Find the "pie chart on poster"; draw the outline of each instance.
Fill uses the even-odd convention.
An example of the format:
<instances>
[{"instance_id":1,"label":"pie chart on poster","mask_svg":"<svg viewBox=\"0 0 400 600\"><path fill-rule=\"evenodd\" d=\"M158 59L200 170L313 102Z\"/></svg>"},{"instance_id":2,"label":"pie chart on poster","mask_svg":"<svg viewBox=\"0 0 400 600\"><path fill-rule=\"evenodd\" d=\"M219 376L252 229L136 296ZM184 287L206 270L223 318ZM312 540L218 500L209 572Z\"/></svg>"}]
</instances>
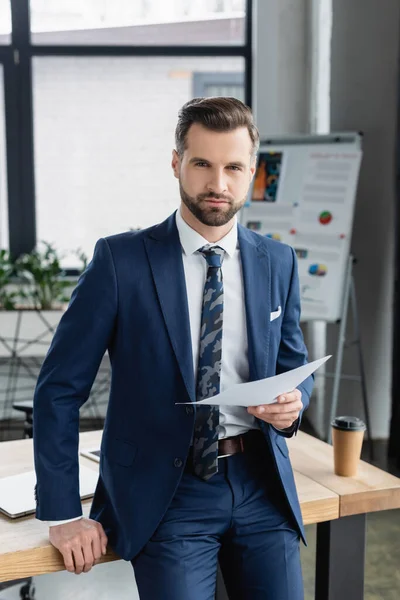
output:
<instances>
[{"instance_id":1,"label":"pie chart on poster","mask_svg":"<svg viewBox=\"0 0 400 600\"><path fill-rule=\"evenodd\" d=\"M281 235L277 233L268 233L270 234L266 234L266 237L277 241L281 241Z\"/></svg>"},{"instance_id":2,"label":"pie chart on poster","mask_svg":"<svg viewBox=\"0 0 400 600\"><path fill-rule=\"evenodd\" d=\"M309 274L313 276L322 277L326 275L328 270L326 265L316 263L318 264L314 264L310 265L309 270L308 269Z\"/></svg>"},{"instance_id":3,"label":"pie chart on poster","mask_svg":"<svg viewBox=\"0 0 400 600\"><path fill-rule=\"evenodd\" d=\"M322 211L319 216L319 220L322 225L327 225L332 221L333 217L332 213L328 211Z\"/></svg>"}]
</instances>

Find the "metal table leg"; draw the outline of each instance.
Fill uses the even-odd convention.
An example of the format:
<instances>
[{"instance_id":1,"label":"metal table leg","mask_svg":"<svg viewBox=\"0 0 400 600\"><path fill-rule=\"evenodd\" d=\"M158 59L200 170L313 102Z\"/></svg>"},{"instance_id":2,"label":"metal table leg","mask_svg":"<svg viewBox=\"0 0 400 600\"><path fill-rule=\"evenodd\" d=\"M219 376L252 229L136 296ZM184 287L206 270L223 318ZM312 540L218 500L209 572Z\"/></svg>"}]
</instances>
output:
<instances>
[{"instance_id":1,"label":"metal table leg","mask_svg":"<svg viewBox=\"0 0 400 600\"><path fill-rule=\"evenodd\" d=\"M315 600L364 600L365 543L366 539L366 514L360 514L318 524L317 529L316 587L315 592Z\"/></svg>"}]
</instances>

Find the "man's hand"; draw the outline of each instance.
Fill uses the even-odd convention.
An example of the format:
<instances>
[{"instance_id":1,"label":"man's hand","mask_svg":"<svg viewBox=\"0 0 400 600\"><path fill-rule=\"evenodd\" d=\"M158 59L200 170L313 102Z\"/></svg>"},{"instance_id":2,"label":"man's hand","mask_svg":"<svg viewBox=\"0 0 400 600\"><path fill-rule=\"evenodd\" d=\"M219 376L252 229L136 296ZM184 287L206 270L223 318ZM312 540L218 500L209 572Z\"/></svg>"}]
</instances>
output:
<instances>
[{"instance_id":1,"label":"man's hand","mask_svg":"<svg viewBox=\"0 0 400 600\"><path fill-rule=\"evenodd\" d=\"M284 429L290 427L298 418L303 405L301 399L302 393L297 389L292 392L284 394L278 397L276 403L247 408L249 413L269 423L278 429Z\"/></svg>"},{"instance_id":2,"label":"man's hand","mask_svg":"<svg viewBox=\"0 0 400 600\"><path fill-rule=\"evenodd\" d=\"M77 574L90 571L95 562L99 560L101 556L106 554L107 542L107 537L101 524L91 519L84 518L64 524L49 527L49 538L52 545L59 550L63 557L66 569L70 572Z\"/></svg>"}]
</instances>

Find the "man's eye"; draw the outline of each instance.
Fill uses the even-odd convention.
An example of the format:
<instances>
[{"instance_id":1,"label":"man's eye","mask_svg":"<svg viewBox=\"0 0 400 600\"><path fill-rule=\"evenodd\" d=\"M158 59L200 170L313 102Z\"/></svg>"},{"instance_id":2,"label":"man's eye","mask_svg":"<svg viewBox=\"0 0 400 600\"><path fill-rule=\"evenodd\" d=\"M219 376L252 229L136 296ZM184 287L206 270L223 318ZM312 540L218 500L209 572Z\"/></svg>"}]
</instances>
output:
<instances>
[{"instance_id":1,"label":"man's eye","mask_svg":"<svg viewBox=\"0 0 400 600\"><path fill-rule=\"evenodd\" d=\"M196 166L207 166L207 163L203 162L198 162L194 164L196 164Z\"/></svg>"},{"instance_id":2,"label":"man's eye","mask_svg":"<svg viewBox=\"0 0 400 600\"><path fill-rule=\"evenodd\" d=\"M239 167L235 165L230 165L228 168L231 170L236 171L240 171L240 167Z\"/></svg>"}]
</instances>

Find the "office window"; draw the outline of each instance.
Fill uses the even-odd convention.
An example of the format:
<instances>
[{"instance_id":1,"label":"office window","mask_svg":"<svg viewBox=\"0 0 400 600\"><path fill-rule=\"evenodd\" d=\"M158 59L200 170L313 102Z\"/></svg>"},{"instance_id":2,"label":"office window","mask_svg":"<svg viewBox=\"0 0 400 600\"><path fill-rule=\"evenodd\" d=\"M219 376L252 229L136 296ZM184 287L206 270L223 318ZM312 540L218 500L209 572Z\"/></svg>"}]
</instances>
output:
<instances>
[{"instance_id":1,"label":"office window","mask_svg":"<svg viewBox=\"0 0 400 600\"><path fill-rule=\"evenodd\" d=\"M80 247L91 257L95 241L100 237L134 228L143 228L165 219L179 204L179 189L170 167L171 153L174 146L174 132L179 108L193 96L193 74L198 73L232 73L243 77L244 59L240 57L36 57L33 61L33 86L37 239L52 242L65 254L64 266L75 267L77 262L71 251Z\"/></svg>"},{"instance_id":2,"label":"office window","mask_svg":"<svg viewBox=\"0 0 400 600\"><path fill-rule=\"evenodd\" d=\"M30 0L32 40L33 44L136 45L244 44L244 22L245 0L101 0Z\"/></svg>"},{"instance_id":3,"label":"office window","mask_svg":"<svg viewBox=\"0 0 400 600\"><path fill-rule=\"evenodd\" d=\"M10 0L0 0L0 44L11 44L11 15Z\"/></svg>"},{"instance_id":4,"label":"office window","mask_svg":"<svg viewBox=\"0 0 400 600\"><path fill-rule=\"evenodd\" d=\"M228 73L194 73L193 78L193 93L194 97L229 96L237 98L242 101L245 102L244 79L244 74L240 72L232 72Z\"/></svg>"},{"instance_id":5,"label":"office window","mask_svg":"<svg viewBox=\"0 0 400 600\"><path fill-rule=\"evenodd\" d=\"M3 67L0 63L0 249L8 248L8 223L7 180L6 157L5 117L4 96L4 72Z\"/></svg>"}]
</instances>

